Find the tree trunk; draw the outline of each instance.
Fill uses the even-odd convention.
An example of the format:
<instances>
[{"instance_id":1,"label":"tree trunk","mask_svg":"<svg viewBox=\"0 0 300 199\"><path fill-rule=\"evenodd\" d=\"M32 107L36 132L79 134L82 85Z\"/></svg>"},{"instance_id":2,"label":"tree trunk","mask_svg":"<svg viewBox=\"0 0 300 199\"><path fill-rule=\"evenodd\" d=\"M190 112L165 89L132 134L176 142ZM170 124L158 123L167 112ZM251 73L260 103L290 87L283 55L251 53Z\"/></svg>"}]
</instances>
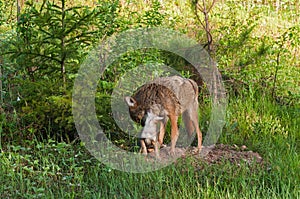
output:
<instances>
[{"instance_id":1,"label":"tree trunk","mask_svg":"<svg viewBox=\"0 0 300 199\"><path fill-rule=\"evenodd\" d=\"M210 55L212 54L213 50L212 36L210 32L211 32L211 30L209 22L209 18L208 13L210 11L208 11L204 0L203 1L203 11L205 24L205 28L206 34L208 45L208 51Z\"/></svg>"}]
</instances>

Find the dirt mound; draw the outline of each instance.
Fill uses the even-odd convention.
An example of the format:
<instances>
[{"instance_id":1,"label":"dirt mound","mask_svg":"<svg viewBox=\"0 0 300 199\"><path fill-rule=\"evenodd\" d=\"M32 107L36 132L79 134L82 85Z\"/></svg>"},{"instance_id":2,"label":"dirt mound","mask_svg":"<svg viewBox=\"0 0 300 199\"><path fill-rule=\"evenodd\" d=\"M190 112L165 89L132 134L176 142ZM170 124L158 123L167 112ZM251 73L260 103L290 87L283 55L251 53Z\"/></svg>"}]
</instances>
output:
<instances>
[{"instance_id":1,"label":"dirt mound","mask_svg":"<svg viewBox=\"0 0 300 199\"><path fill-rule=\"evenodd\" d=\"M262 164L264 159L258 153L248 150L246 146L244 145L240 147L236 145L231 146L229 145L219 144L217 145L207 146L203 146L203 147L200 153L201 154L197 153L197 147L181 148L177 147L175 150L175 154L176 158L181 157L192 156L200 159L205 162L209 164L218 164L223 162L228 161L235 164L246 163L250 165L253 163L257 163ZM169 159L169 153L170 147L165 147L160 149L160 160L163 161ZM155 158L155 153L151 152L148 156L150 159Z\"/></svg>"},{"instance_id":2,"label":"dirt mound","mask_svg":"<svg viewBox=\"0 0 300 199\"><path fill-rule=\"evenodd\" d=\"M245 163L250 164L254 162L258 163L262 163L263 162L263 158L257 153L252 151L248 151L246 146L244 145L240 147L239 147L235 145L231 146L229 145L219 144L214 147L208 151L208 153L203 156L203 160L210 164L223 162L225 161L229 161L232 163L236 163L238 164L242 162L247 162Z\"/></svg>"}]
</instances>

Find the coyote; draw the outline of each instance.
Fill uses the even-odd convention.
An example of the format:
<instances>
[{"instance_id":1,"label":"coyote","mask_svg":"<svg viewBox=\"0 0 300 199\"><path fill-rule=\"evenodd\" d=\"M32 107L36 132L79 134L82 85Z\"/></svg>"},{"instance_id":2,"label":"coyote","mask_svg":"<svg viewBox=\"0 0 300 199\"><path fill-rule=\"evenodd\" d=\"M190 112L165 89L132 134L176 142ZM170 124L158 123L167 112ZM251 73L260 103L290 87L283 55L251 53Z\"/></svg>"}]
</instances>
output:
<instances>
[{"instance_id":1,"label":"coyote","mask_svg":"<svg viewBox=\"0 0 300 199\"><path fill-rule=\"evenodd\" d=\"M140 87L134 95L125 97L125 101L129 108L130 117L136 122L142 124L143 128L142 132L140 136L141 140L141 150L143 153L147 153L145 142L153 142L155 150L158 150L158 144L162 146L166 127L168 119L170 119L171 125L171 143L170 154L175 156L175 147L179 135L177 123L178 121L178 117L182 114L183 121L190 138L195 130L198 138L198 151L201 151L202 138L202 134L199 128L198 119L198 86L193 80L180 77L181 76L172 76L170 77L164 77L158 78ZM160 126L159 135L156 130L156 126L159 122Z\"/></svg>"}]
</instances>

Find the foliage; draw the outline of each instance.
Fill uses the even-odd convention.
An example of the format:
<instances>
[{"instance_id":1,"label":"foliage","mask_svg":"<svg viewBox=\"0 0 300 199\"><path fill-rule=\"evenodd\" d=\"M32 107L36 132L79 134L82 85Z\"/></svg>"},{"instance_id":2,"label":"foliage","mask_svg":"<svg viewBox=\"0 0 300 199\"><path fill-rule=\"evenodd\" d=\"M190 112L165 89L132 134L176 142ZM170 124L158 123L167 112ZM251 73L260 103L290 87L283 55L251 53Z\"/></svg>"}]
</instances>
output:
<instances>
[{"instance_id":1,"label":"foliage","mask_svg":"<svg viewBox=\"0 0 300 199\"><path fill-rule=\"evenodd\" d=\"M2 82L7 90L1 92L5 100L5 107L11 107L10 111L16 110L22 124L33 131L46 137L47 131L51 131L52 135L68 134L73 136L75 131L71 111L71 91L74 79L80 64L94 44L117 31L122 31L130 28L162 26L177 28L181 31L193 35L196 29L198 31L197 38L201 43L205 39L201 36L204 30L194 28L195 20L190 18L192 10L180 10L178 6L191 6L189 2L185 3L175 1L173 5L169 2L153 1L145 5L138 1L134 2L123 2L102 1L87 7L60 0L52 2L48 1L38 2L28 1L20 16L14 32L2 36L3 62L2 67L3 73ZM299 26L295 25L285 29L278 29L276 38L271 34L260 35L259 31L262 27L268 29L262 24L268 24L266 13L279 12L271 5L250 5L243 3L228 3L216 3L212 9L209 23L213 25L211 35L213 36L216 49L216 59L226 81L225 82L230 94L245 94L250 93L253 99L257 93L267 96L272 95L275 101L284 104L293 104L298 103L299 93L299 87L295 86L299 75L298 59L296 59L299 45ZM113 63L107 67L99 82L96 98L97 110L100 123L109 132L119 131L111 115L110 96L118 81L125 73L142 65L157 63L170 65L181 73L187 74L193 78L195 71L191 70L186 61L174 54L154 49L144 49L126 53ZM127 41L120 40L117 45L121 45ZM205 95L202 95L202 100L206 102ZM286 16L283 20L290 20ZM123 137L117 136L117 140ZM279 11L285 13L284 9Z\"/></svg>"},{"instance_id":2,"label":"foliage","mask_svg":"<svg viewBox=\"0 0 300 199\"><path fill-rule=\"evenodd\" d=\"M12 26L16 20L15 21L16 14L14 11L14 0L1 0L0 3L0 34L2 34L4 32L9 30Z\"/></svg>"},{"instance_id":3,"label":"foliage","mask_svg":"<svg viewBox=\"0 0 300 199\"><path fill-rule=\"evenodd\" d=\"M219 67L223 72L224 76L231 77L228 80L234 83L230 87L241 92L244 86L246 92L254 92L254 90L259 90L264 92L268 95L272 95L276 100L298 95L299 91L299 87L293 87L298 80L299 68L299 60L295 59L298 55L295 45L299 40L297 34L299 34L299 25L291 25L286 28L278 29L275 37L273 33L276 30L269 30L269 28L274 26L269 19L267 14L272 8L265 6L259 6L253 5L251 9L240 4L232 4L230 3L221 7L224 10L228 10L222 16L216 12L214 18L223 21L216 34L219 39L217 46L217 56ZM266 29L265 35L260 33L261 29Z\"/></svg>"},{"instance_id":4,"label":"foliage","mask_svg":"<svg viewBox=\"0 0 300 199\"><path fill-rule=\"evenodd\" d=\"M278 5L270 1L218 1L210 13L211 34L214 42L216 60L224 78L229 97L226 122L219 143L245 145L250 149L261 154L266 163L263 167L250 168L247 164L235 165L225 162L219 165L208 165L192 157L181 158L176 163L158 171L142 174L132 174L117 171L95 160L76 138L71 109L72 85L80 65L94 45L115 33L133 28L162 26L175 29L197 39L201 43L205 43L205 32L197 22L189 1L172 0L162 1L122 1L83 1L67 1L63 0L47 1L28 1L16 25L16 16L15 1L11 0L6 1L0 0L0 54L1 78L3 102L0 107L0 195L4 198L112 198L116 197L129 198L300 198L299 183L300 113L300 95L299 78L300 74L299 45L299 2L283 0ZM147 74L140 71L140 67L148 67L160 74L160 66L164 64L169 65L188 77L194 77L193 71L189 72L188 62L173 54L155 49L143 49L128 52L120 57L105 70L99 82L95 99L98 119L109 138L117 145L127 150L136 151L137 140L120 131L112 116L111 104L114 99L111 95L120 80L124 79L128 74L141 79L148 79ZM200 113L200 126L205 136L210 114L209 97L201 94ZM128 93L138 87L134 81L124 87ZM121 39L119 45L127 42ZM66 142L60 141L61 136Z\"/></svg>"},{"instance_id":5,"label":"foliage","mask_svg":"<svg viewBox=\"0 0 300 199\"><path fill-rule=\"evenodd\" d=\"M46 126L51 126L54 135L68 136L65 132L72 132L69 136L74 136L74 127L71 112L71 90L73 82L80 64L89 50L100 38L113 33L114 29L112 26L117 5L108 1L103 1L96 7L92 9L84 6L75 6L67 9L65 5L65 0L61 0L59 4L54 3L49 1L45 1L39 5L29 1L16 26L16 32L13 39L6 39L8 48L4 50L4 55L9 55L10 60L16 60L14 68L18 75L14 76L13 84L19 84L17 92L20 99L18 111L26 126L35 126L36 131L43 131Z\"/></svg>"}]
</instances>

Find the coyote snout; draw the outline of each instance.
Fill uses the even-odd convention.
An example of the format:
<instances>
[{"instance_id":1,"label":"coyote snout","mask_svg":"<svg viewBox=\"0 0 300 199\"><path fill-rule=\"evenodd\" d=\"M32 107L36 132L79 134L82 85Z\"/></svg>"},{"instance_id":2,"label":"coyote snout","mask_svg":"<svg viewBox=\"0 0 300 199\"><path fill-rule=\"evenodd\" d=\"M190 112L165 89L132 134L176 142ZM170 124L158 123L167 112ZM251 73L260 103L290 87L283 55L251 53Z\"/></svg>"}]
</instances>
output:
<instances>
[{"instance_id":1,"label":"coyote snout","mask_svg":"<svg viewBox=\"0 0 300 199\"><path fill-rule=\"evenodd\" d=\"M195 130L198 138L198 150L201 151L202 138L202 134L199 128L198 119L198 86L193 80L184 78L177 76L173 76L171 77L164 77L155 79L155 80L145 84L139 88L135 94L131 97L125 97L125 100L129 108L129 112L131 117L134 121L142 124L143 129L140 137L146 139L153 141L162 146L167 121L170 119L171 125L171 145L170 154L174 155L176 143L179 135L177 123L180 113L190 138ZM142 151L145 151L145 143L141 140ZM159 145L155 145L155 150L157 151ZM160 124L159 130L157 130L157 124Z\"/></svg>"},{"instance_id":2,"label":"coyote snout","mask_svg":"<svg viewBox=\"0 0 300 199\"><path fill-rule=\"evenodd\" d=\"M154 150L157 158L159 155L158 149L160 146L159 142L157 140L157 123L164 119L163 117L160 117L154 114L153 113L151 109L147 113L147 115L144 127L142 132L140 136L140 142L141 148L140 152L144 154L147 154L147 146L145 145L149 145L148 146L152 144L154 146Z\"/></svg>"}]
</instances>

